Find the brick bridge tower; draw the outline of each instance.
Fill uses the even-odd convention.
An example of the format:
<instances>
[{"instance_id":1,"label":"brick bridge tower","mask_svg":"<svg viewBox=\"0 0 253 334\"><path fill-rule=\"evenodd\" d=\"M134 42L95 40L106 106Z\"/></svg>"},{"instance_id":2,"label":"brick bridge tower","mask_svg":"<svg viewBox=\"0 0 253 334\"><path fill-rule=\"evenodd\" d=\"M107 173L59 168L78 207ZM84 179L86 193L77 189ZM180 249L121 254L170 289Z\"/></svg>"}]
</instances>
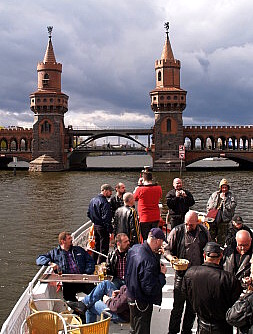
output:
<instances>
[{"instance_id":1,"label":"brick bridge tower","mask_svg":"<svg viewBox=\"0 0 253 334\"><path fill-rule=\"evenodd\" d=\"M168 30L169 28L169 23L165 23L166 34L166 38L162 53L160 60L156 60L155 64L156 82L156 88L150 92L151 102L151 107L155 115L154 135L152 148L153 154L153 167L154 171L164 171L168 170L173 171L178 171L181 165L181 161L179 158L179 145L184 145L183 130L182 113L186 106L186 91L180 88L180 61L175 59L173 53L170 42ZM183 163L183 168L185 168L185 164Z\"/></svg>"},{"instance_id":2,"label":"brick bridge tower","mask_svg":"<svg viewBox=\"0 0 253 334\"><path fill-rule=\"evenodd\" d=\"M35 171L52 171L67 169L67 157L64 151L65 130L64 121L64 114L68 109L68 96L61 92L61 82L62 64L56 62L51 37L53 27L48 27L49 40L43 61L37 64L38 82L38 90L30 95L30 107L34 114L32 153L33 162L31 161L29 169Z\"/></svg>"}]
</instances>

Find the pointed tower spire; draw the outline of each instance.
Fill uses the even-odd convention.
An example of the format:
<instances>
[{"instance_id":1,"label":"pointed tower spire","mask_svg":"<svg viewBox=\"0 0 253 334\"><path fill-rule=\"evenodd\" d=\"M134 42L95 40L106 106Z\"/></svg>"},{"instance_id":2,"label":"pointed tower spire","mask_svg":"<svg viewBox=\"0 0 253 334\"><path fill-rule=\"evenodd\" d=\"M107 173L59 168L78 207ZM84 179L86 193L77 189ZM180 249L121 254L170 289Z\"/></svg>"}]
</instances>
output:
<instances>
[{"instance_id":1,"label":"pointed tower spire","mask_svg":"<svg viewBox=\"0 0 253 334\"><path fill-rule=\"evenodd\" d=\"M169 22L166 22L164 25L164 26L166 30L166 40L163 49L161 57L161 59L166 60L174 60L174 57L170 42L169 37Z\"/></svg>"},{"instance_id":2,"label":"pointed tower spire","mask_svg":"<svg viewBox=\"0 0 253 334\"><path fill-rule=\"evenodd\" d=\"M49 39L46 51L43 62L44 64L49 63L56 63L56 61L53 48L52 41L51 39L52 35L53 26L49 26L47 27L48 31Z\"/></svg>"}]
</instances>

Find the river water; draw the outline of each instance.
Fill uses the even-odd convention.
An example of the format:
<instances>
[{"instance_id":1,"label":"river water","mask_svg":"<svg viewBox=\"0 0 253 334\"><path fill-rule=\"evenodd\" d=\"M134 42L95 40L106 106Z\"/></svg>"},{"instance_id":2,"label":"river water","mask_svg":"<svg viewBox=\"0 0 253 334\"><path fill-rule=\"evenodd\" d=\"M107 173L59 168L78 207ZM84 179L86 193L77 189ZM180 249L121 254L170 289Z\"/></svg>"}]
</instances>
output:
<instances>
[{"instance_id":1,"label":"river water","mask_svg":"<svg viewBox=\"0 0 253 334\"><path fill-rule=\"evenodd\" d=\"M109 183L114 186L120 181L125 183L127 191L133 191L139 178L139 172L133 171L93 171L50 173L30 173L26 171L18 171L15 177L12 171L0 171L0 190L1 194L0 211L0 327L21 294L38 269L35 264L36 255L43 253L57 245L57 236L60 231L66 230L73 231L87 220L86 214L88 205L91 198L100 192L100 184ZM236 213L241 215L248 224L253 225L253 207L252 203L253 171L194 171L183 173L182 177L186 189L190 190L194 196L196 202L194 209L205 212L206 203L211 193L217 189L219 182L223 177L227 178L231 186L231 190L237 198L238 202ZM154 178L162 186L164 211L166 211L166 204L165 195L171 187L173 178L179 175L175 173L165 172L161 173L154 173ZM120 162L129 167L129 162L126 157L120 157ZM147 164L144 158L136 157L140 166ZM105 157L101 161L99 165L104 166L106 161L111 158ZM114 160L112 165L117 166Z\"/></svg>"}]
</instances>

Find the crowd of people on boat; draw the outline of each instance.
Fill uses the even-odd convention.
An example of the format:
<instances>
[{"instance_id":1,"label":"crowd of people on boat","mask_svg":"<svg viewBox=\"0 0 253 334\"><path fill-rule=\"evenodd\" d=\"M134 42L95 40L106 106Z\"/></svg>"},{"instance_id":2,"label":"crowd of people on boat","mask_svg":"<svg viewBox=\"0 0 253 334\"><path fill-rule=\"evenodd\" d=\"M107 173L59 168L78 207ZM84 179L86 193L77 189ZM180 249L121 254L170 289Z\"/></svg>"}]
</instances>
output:
<instances>
[{"instance_id":1,"label":"crowd of people on boat","mask_svg":"<svg viewBox=\"0 0 253 334\"><path fill-rule=\"evenodd\" d=\"M161 255L173 265L187 259L187 268L175 267L174 289L173 293L174 299L169 321L168 334L190 334L197 315L197 333L233 334L233 326L238 327L238 333L250 333L253 322L253 294L251 286L253 274L252 255L252 230L244 224L242 217L234 215L237 202L226 179L220 180L219 189L210 196L207 203L207 213L204 222L200 220L197 212L191 209L195 202L192 192L184 189L181 178L173 179L173 188L167 194L168 218L171 228L167 238L162 228L159 204L162 198L162 188L153 179L151 171L147 168L143 170L137 186L132 193L127 191L123 182L118 183L115 188L116 194L112 196L114 189L110 184L102 184L100 193L90 200L87 215L93 224L94 238L94 249L90 249L91 253L79 246L73 246L71 234L67 232L59 233L59 246L45 254L37 256L37 265L50 265L55 272L66 274L94 274L95 266L106 262L107 275L112 277L112 280L105 280L95 286L91 283L62 283L63 297L71 309L81 316L83 322L95 322L97 318L104 310L109 309L114 322L130 322L130 334L149 334L153 307L162 303L162 289L166 282L167 268L161 260ZM77 292L85 292L85 297L79 302L76 297ZM109 251L113 239L115 241L113 249ZM138 210L134 209L137 202Z\"/></svg>"}]
</instances>

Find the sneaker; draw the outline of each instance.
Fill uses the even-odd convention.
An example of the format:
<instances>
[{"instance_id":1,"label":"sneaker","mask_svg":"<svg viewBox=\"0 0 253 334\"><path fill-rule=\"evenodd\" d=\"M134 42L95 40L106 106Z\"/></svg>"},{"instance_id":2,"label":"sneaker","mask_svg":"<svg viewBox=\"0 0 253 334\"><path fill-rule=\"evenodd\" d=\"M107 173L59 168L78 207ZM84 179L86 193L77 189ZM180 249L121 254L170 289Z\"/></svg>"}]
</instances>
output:
<instances>
[{"instance_id":1,"label":"sneaker","mask_svg":"<svg viewBox=\"0 0 253 334\"><path fill-rule=\"evenodd\" d=\"M77 302L73 301L68 301L66 302L68 306L72 309L78 314L84 315L87 310L87 307L83 302L79 301Z\"/></svg>"}]
</instances>

